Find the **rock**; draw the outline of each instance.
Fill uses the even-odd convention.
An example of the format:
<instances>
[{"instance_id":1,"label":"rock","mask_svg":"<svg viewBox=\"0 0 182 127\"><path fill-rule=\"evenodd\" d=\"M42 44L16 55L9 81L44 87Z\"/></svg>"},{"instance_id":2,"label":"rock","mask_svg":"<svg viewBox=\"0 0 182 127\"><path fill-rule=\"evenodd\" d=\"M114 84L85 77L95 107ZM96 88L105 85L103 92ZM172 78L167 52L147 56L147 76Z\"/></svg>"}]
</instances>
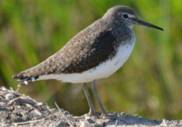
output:
<instances>
[{"instance_id":1,"label":"rock","mask_svg":"<svg viewBox=\"0 0 182 127\"><path fill-rule=\"evenodd\" d=\"M100 114L96 117L85 114L81 116L74 116L72 115L68 112L62 109L57 106L57 109L51 108L48 106L29 97L21 94L13 90L9 90L4 87L0 87L0 126L3 127L12 126L12 127L16 126L23 127L48 127L46 126L53 127L96 127L94 126L101 127L117 127L147 127L151 126L162 127L171 127L175 126L182 127L182 120L177 121L177 120L151 120L140 117L135 115L131 115L124 113L110 113L109 112L108 117L104 117Z\"/></svg>"}]
</instances>

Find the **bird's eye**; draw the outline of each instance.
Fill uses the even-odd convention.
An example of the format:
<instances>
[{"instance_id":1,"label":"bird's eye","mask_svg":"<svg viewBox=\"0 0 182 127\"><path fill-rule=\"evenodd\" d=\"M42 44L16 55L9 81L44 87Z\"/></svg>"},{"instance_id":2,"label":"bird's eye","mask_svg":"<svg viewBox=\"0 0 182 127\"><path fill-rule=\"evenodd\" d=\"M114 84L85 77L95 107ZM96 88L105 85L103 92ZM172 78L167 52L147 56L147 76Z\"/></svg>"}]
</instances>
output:
<instances>
[{"instance_id":1,"label":"bird's eye","mask_svg":"<svg viewBox=\"0 0 182 127\"><path fill-rule=\"evenodd\" d=\"M128 14L123 14L123 17L126 19L129 17Z\"/></svg>"}]
</instances>

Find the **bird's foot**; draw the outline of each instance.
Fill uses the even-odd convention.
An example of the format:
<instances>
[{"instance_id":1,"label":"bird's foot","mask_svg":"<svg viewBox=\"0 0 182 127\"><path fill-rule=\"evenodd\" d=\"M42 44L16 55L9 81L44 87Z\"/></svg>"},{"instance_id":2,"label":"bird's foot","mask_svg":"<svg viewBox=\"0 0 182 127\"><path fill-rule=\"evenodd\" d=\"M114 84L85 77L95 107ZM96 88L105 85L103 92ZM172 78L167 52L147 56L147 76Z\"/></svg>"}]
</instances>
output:
<instances>
[{"instance_id":1,"label":"bird's foot","mask_svg":"<svg viewBox=\"0 0 182 127\"><path fill-rule=\"evenodd\" d=\"M88 114L89 116L93 116L97 117L99 115L98 112L90 110Z\"/></svg>"},{"instance_id":2,"label":"bird's foot","mask_svg":"<svg viewBox=\"0 0 182 127\"><path fill-rule=\"evenodd\" d=\"M100 113L100 118L104 119L109 117L109 116L106 112L102 113L104 112Z\"/></svg>"},{"instance_id":3,"label":"bird's foot","mask_svg":"<svg viewBox=\"0 0 182 127\"><path fill-rule=\"evenodd\" d=\"M103 119L110 118L110 117L111 116L106 113L99 112L95 112L89 111L88 116L91 117L95 117L99 119L99 118Z\"/></svg>"}]
</instances>

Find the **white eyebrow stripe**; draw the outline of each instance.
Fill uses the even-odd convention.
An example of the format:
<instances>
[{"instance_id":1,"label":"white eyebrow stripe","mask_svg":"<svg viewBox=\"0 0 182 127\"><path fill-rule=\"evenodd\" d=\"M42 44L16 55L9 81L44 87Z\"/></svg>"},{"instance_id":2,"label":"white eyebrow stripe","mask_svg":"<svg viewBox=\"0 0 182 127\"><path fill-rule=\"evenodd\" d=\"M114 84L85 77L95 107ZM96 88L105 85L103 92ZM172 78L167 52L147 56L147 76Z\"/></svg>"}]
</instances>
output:
<instances>
[{"instance_id":1,"label":"white eyebrow stripe","mask_svg":"<svg viewBox=\"0 0 182 127\"><path fill-rule=\"evenodd\" d=\"M128 14L129 17L134 18L135 16L136 15Z\"/></svg>"}]
</instances>

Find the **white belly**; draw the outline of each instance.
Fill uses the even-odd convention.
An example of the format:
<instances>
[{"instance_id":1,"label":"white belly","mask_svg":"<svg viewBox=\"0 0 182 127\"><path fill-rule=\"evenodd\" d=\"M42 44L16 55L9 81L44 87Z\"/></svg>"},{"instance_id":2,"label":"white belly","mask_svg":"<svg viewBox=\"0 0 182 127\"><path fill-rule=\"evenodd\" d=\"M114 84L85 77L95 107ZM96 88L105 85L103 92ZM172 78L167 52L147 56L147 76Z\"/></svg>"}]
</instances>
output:
<instances>
[{"instance_id":1,"label":"white belly","mask_svg":"<svg viewBox=\"0 0 182 127\"><path fill-rule=\"evenodd\" d=\"M92 82L94 80L100 79L108 77L118 70L127 60L131 53L135 44L135 40L134 38L130 44L120 45L120 48L119 46L118 51L115 56L111 59L102 63L98 66L89 70L85 71L81 73L63 74L53 74L45 76L41 76L40 79L40 80L44 79L53 79L60 80L64 82L77 83L81 83Z\"/></svg>"}]
</instances>

